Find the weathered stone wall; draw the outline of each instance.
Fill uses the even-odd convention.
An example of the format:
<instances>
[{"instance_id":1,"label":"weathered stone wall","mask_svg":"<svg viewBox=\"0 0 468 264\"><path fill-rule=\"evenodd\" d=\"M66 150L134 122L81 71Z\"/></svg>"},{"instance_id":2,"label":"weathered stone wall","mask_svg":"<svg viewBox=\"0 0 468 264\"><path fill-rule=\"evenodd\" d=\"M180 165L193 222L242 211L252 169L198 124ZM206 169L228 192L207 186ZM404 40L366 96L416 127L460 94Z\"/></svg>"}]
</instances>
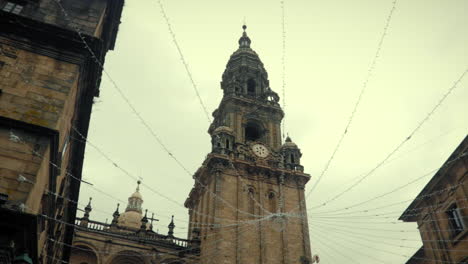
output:
<instances>
[{"instance_id":1,"label":"weathered stone wall","mask_svg":"<svg viewBox=\"0 0 468 264\"><path fill-rule=\"evenodd\" d=\"M466 154L468 147L468 141L466 137L457 151L455 156L450 158L448 162L457 159L453 164L447 164L447 168L443 168L438 172L442 174L437 176L438 181L429 183L430 187L426 191L420 195L427 195L426 199L421 199L417 209L409 213L414 215L417 219L417 221L423 243L424 257L431 260L423 263L434 263L442 261L449 261L455 263L462 263L462 260L466 260L468 248L468 191L468 157ZM456 235L454 228L450 223L450 217L448 213L449 208L455 205L458 209L464 223L465 229ZM418 259L412 259L410 263L420 263ZM465 153L465 157L459 158L457 157ZM431 194L435 192L437 195Z\"/></svg>"},{"instance_id":2,"label":"weathered stone wall","mask_svg":"<svg viewBox=\"0 0 468 264\"><path fill-rule=\"evenodd\" d=\"M69 122L73 113L79 74L79 66L74 64L68 63L3 44L0 47L0 59L4 64L0 69L0 89L2 89L2 93L0 97L0 115L25 122L57 130L63 129L65 126L64 122Z\"/></svg>"},{"instance_id":3,"label":"weathered stone wall","mask_svg":"<svg viewBox=\"0 0 468 264\"><path fill-rule=\"evenodd\" d=\"M104 15L107 1L105 0L83 0L79 1L63 0L59 1L69 16L70 20L67 19L57 3L58 0L43 0L35 2L33 1L28 1L19 15L30 18L34 20L66 28L77 28L84 34L98 37L102 29L100 24ZM4 0L0 0L0 8L7 2Z\"/></svg>"},{"instance_id":4,"label":"weathered stone wall","mask_svg":"<svg viewBox=\"0 0 468 264\"><path fill-rule=\"evenodd\" d=\"M208 172L200 178L210 178L208 187L220 197L217 198L203 188L198 200L193 209L205 216L197 216L198 226L201 230L201 263L207 264L222 263L244 263L261 264L299 263L299 259L303 256L310 257L310 248L308 240L307 224L299 217L281 217L275 216L268 219L259 220L259 217L266 217L280 208L280 198L282 194L285 202L283 212L293 211L297 213L302 212L304 204L300 206L304 193L303 189L291 182L280 187L276 179L267 179L258 175L251 175L241 170L226 169L218 174ZM250 177L238 177L239 173ZM205 204L212 204L210 209ZM276 195L270 198L271 193Z\"/></svg>"},{"instance_id":5,"label":"weathered stone wall","mask_svg":"<svg viewBox=\"0 0 468 264\"><path fill-rule=\"evenodd\" d=\"M48 152L49 140L43 136L42 137L19 129L12 129L0 126L0 192L5 193L9 195L9 199L13 201L18 205L22 203L26 204L26 211L36 213L41 199L37 199L36 203L28 202L33 186L35 192L40 189L44 189L44 187L47 183L49 172L42 170L43 156L48 163ZM20 181L19 177L24 177L25 181Z\"/></svg>"},{"instance_id":6,"label":"weathered stone wall","mask_svg":"<svg viewBox=\"0 0 468 264\"><path fill-rule=\"evenodd\" d=\"M0 88L2 92L0 96L0 116L59 131L59 138L58 149L62 151L66 142L70 145L69 133L75 113L75 106L78 90L79 66L4 44L1 45L0 60L2 64L0 71ZM69 162L68 151L65 151L60 164L50 163L50 138L25 131L5 127L0 130L0 170L3 172L0 177L2 191L9 195L9 200L14 203L24 203L26 212L34 214L44 214L47 200L42 198L48 195L48 190L51 185L49 181L50 167L56 167L66 166ZM65 167L56 179L56 189L52 191L64 196L65 188L60 188L65 177ZM45 229L40 228L39 250L44 250L47 242L46 233L47 225ZM63 215L64 208L60 208L53 217ZM20 176L27 177L27 182L17 181Z\"/></svg>"},{"instance_id":7,"label":"weathered stone wall","mask_svg":"<svg viewBox=\"0 0 468 264\"><path fill-rule=\"evenodd\" d=\"M70 261L71 264L80 264L84 262L91 264L122 264L127 263L158 264L164 264L168 263L175 264L198 264L198 257L186 254L183 257L179 256L179 250L159 246L151 245L142 241L133 241L128 239L111 236L101 233L90 232L83 230L77 230L73 244L74 248Z\"/></svg>"}]
</instances>

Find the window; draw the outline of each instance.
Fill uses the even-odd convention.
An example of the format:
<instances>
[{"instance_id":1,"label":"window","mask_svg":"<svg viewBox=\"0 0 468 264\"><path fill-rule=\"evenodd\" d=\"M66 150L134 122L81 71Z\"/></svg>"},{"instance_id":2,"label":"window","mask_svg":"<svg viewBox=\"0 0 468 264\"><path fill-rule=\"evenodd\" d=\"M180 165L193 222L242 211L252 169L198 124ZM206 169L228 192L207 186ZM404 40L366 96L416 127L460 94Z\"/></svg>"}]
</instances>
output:
<instances>
[{"instance_id":1,"label":"window","mask_svg":"<svg viewBox=\"0 0 468 264\"><path fill-rule=\"evenodd\" d=\"M447 210L448 219L450 226L451 231L452 229L452 236L456 236L460 233L465 229L465 227L462 215L460 210L455 203Z\"/></svg>"},{"instance_id":2,"label":"window","mask_svg":"<svg viewBox=\"0 0 468 264\"><path fill-rule=\"evenodd\" d=\"M23 7L22 5L16 4L11 2L7 2L2 9L4 11L9 12L14 14L18 14L22 11Z\"/></svg>"},{"instance_id":3,"label":"window","mask_svg":"<svg viewBox=\"0 0 468 264\"><path fill-rule=\"evenodd\" d=\"M295 161L294 154L291 154L290 157L291 163L294 164L295 164Z\"/></svg>"},{"instance_id":4,"label":"window","mask_svg":"<svg viewBox=\"0 0 468 264\"><path fill-rule=\"evenodd\" d=\"M277 201L275 193L272 191L270 191L268 195L269 205L269 211L272 213L277 213Z\"/></svg>"},{"instance_id":5,"label":"window","mask_svg":"<svg viewBox=\"0 0 468 264\"><path fill-rule=\"evenodd\" d=\"M247 91L249 95L255 95L256 91L255 92L256 85L255 81L253 79L249 79L247 82Z\"/></svg>"},{"instance_id":6,"label":"window","mask_svg":"<svg viewBox=\"0 0 468 264\"><path fill-rule=\"evenodd\" d=\"M253 188L249 188L248 191L248 212L253 215L254 213L255 215L255 192Z\"/></svg>"},{"instance_id":7,"label":"window","mask_svg":"<svg viewBox=\"0 0 468 264\"><path fill-rule=\"evenodd\" d=\"M261 131L261 127L256 123L252 122L250 122L246 125L245 130L245 139L248 141L255 141L260 139L262 135Z\"/></svg>"}]
</instances>

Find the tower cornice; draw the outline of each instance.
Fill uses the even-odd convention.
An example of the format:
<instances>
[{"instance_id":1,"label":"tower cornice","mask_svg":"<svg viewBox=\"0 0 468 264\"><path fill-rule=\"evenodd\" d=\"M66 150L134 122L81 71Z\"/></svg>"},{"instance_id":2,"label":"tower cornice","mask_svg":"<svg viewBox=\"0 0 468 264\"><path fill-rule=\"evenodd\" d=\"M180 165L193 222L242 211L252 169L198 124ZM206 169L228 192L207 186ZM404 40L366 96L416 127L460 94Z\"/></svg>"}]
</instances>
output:
<instances>
[{"instance_id":1,"label":"tower cornice","mask_svg":"<svg viewBox=\"0 0 468 264\"><path fill-rule=\"evenodd\" d=\"M287 187L304 189L306 184L312 177L308 174L303 172L300 168L296 169L290 169L270 166L272 165L266 162L261 162L253 160L247 160L236 158L231 158L233 156L214 153L210 153L206 158L202 165L193 176L196 182L184 204L186 208L190 208L195 204L205 191L205 186L208 186L214 180L214 176L218 173L228 176L235 177L242 177L250 180L257 181L270 182L276 184L280 183L280 179L282 176L284 180L283 184Z\"/></svg>"}]
</instances>

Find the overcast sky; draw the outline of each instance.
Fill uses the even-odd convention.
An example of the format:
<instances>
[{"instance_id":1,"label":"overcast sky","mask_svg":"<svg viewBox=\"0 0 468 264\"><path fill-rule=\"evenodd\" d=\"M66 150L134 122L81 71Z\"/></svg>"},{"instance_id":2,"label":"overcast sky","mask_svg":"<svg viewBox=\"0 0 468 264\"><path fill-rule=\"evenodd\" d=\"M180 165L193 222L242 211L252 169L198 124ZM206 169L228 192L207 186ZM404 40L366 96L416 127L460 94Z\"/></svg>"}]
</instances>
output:
<instances>
[{"instance_id":1,"label":"overcast sky","mask_svg":"<svg viewBox=\"0 0 468 264\"><path fill-rule=\"evenodd\" d=\"M327 172L307 200L307 208L315 207L344 190L373 168L403 141L468 67L468 0L407 0L398 1L378 60L352 124ZM306 191L310 189L325 166L346 125L375 53L393 0L349 1L345 0L305 1L285 1L286 41L286 108L286 131L302 150L302 163L312 178ZM322 218L333 211L371 198L400 186L441 166L468 132L468 77L465 77L425 124L385 165L337 200L308 212L313 254L320 254L323 263L404 263L421 246L420 237L415 224L393 224L410 202L373 211L377 213L392 212L389 218L346 218L342 215L326 221ZM126 0L115 50L108 53L105 64L107 71L163 142L189 171L195 172L210 149L209 125L183 65L156 0ZM219 83L229 57L237 48L245 16L253 48L259 55L269 74L271 89L282 95L282 47L281 6L279 1L172 0L163 2L175 34L202 98L210 113L218 107L222 94ZM94 106L88 139L118 164L132 174L143 178L143 182L173 201L143 187L144 208L156 212L160 222L156 225L161 233L166 233L170 215L175 214L177 236L185 237L188 213L183 204L193 184L193 179L179 167L159 145L135 116L108 79L103 77L100 96ZM95 149L87 145L83 177L100 190L125 201L136 187L135 181L116 168ZM93 219L110 221L117 201L84 184L81 188L80 201L85 204L89 196L93 197ZM387 196L359 206L355 210L369 209L414 198L431 178L431 174L421 180Z\"/></svg>"}]
</instances>

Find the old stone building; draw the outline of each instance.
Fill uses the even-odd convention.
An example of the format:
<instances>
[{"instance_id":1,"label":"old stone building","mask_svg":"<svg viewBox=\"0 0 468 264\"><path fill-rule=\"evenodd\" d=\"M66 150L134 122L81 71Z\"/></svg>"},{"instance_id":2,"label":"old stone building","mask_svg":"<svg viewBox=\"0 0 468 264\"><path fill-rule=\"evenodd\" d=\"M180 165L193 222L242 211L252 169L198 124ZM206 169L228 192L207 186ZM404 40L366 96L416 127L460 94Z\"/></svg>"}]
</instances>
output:
<instances>
[{"instance_id":1,"label":"old stone building","mask_svg":"<svg viewBox=\"0 0 468 264\"><path fill-rule=\"evenodd\" d=\"M304 192L305 185L311 177L304 173L300 160L302 154L297 145L288 138L282 143L281 122L284 114L279 104L279 97L270 87L267 73L257 53L250 47L251 41L247 35L245 31L239 41L239 49L232 54L222 76L221 87L224 94L218 109L213 112L214 119L208 131L212 137L212 150L194 176L195 184L185 203L190 215L189 239L201 238L201 264L217 263L307 263L311 261L311 255Z\"/></svg>"},{"instance_id":2,"label":"old stone building","mask_svg":"<svg viewBox=\"0 0 468 264\"><path fill-rule=\"evenodd\" d=\"M224 95L218 109L213 112L214 119L208 131L211 136L212 150L194 176L195 183L185 203L189 211L188 240L174 238L170 232L166 235L157 234L148 227L147 216L141 213L141 197L138 192L130 197L126 212L120 216L116 210L111 225L89 220L90 206L86 210L84 218L79 219L74 245L72 264L162 263L245 264L307 264L316 262L311 255L304 192L305 185L311 177L303 172L300 149L289 137L282 142L281 124L284 114L279 104L279 97L270 87L267 73L257 53L250 47L251 41L245 31L239 41L239 48L231 55L221 81L221 85Z\"/></svg>"},{"instance_id":3,"label":"old stone building","mask_svg":"<svg viewBox=\"0 0 468 264\"><path fill-rule=\"evenodd\" d=\"M71 244L76 212L76 201L78 197L85 144L74 139L79 138L78 133L86 136L94 97L98 95L102 69L96 59L102 63L108 50L113 50L124 0L0 0L0 187L0 263L57 263L68 260L71 248L63 245Z\"/></svg>"},{"instance_id":4,"label":"old stone building","mask_svg":"<svg viewBox=\"0 0 468 264\"><path fill-rule=\"evenodd\" d=\"M163 235L158 233L153 230L153 221L157 221L153 214L149 218L146 210L143 214L142 206L143 202L143 198L137 186L137 190L128 198L128 204L124 212L120 214L118 204L116 210L112 216L111 224L90 220L90 214L92 210L91 201L85 208L85 212L83 218L77 218L72 253L70 261L71 264L99 264L103 263L120 264L132 263L185 264L198 263L199 247L199 240L189 241L185 239L174 237L174 230L175 228L174 219L169 223L167 235Z\"/></svg>"},{"instance_id":5,"label":"old stone building","mask_svg":"<svg viewBox=\"0 0 468 264\"><path fill-rule=\"evenodd\" d=\"M464 264L468 264L468 241L467 237L468 231L468 185L466 182L468 179L468 135L456 149L415 199L400 217L400 220L407 222L417 222L422 240L423 246L408 260L407 264L432 264L443 263Z\"/></svg>"}]
</instances>

